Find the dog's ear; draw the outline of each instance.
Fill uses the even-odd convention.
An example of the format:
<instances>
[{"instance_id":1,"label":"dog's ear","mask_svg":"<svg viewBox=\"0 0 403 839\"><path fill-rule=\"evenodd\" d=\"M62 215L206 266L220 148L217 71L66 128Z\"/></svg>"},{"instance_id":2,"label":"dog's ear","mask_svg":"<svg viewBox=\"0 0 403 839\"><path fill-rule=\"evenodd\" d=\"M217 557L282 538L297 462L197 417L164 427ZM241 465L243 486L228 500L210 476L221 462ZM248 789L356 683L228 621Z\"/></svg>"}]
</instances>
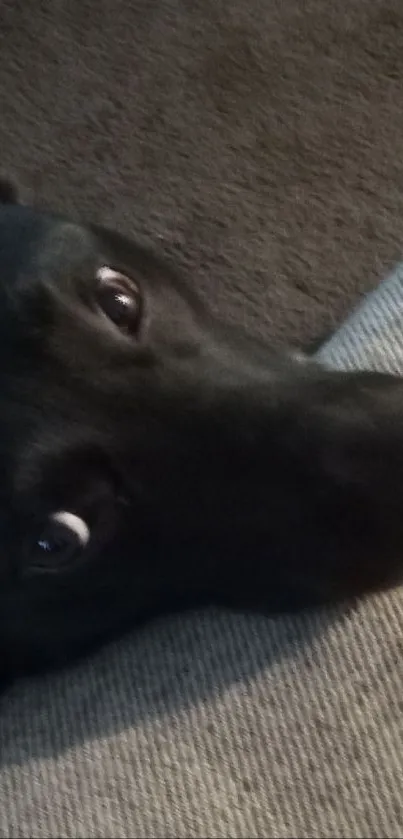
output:
<instances>
[{"instance_id":1,"label":"dog's ear","mask_svg":"<svg viewBox=\"0 0 403 839\"><path fill-rule=\"evenodd\" d=\"M13 178L4 175L0 173L0 204L19 204L21 199L19 186Z\"/></svg>"}]
</instances>

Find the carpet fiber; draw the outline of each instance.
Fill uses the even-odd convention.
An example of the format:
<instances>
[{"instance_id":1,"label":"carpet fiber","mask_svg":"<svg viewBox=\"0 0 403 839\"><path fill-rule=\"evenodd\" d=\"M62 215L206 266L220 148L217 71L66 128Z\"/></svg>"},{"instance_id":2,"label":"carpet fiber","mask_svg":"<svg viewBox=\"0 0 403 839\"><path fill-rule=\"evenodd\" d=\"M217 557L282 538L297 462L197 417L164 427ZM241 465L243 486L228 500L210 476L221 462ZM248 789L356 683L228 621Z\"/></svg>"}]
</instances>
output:
<instances>
[{"instance_id":1,"label":"carpet fiber","mask_svg":"<svg viewBox=\"0 0 403 839\"><path fill-rule=\"evenodd\" d=\"M14 170L38 201L137 233L163 247L171 259L181 264L215 307L271 335L273 341L308 340L333 327L365 289L371 288L400 256L403 238L403 105L403 5L401 0L181 0L36 0L2 0L0 7L0 135L1 167Z\"/></svg>"}]
</instances>

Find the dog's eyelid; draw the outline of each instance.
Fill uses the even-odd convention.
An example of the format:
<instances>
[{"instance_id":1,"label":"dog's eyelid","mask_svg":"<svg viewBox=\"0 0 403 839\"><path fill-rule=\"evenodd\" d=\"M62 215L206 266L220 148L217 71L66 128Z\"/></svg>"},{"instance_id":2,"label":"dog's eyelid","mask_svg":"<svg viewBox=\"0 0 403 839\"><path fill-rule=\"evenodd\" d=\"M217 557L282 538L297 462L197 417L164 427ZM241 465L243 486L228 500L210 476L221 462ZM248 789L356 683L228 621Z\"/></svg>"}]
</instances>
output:
<instances>
[{"instance_id":1,"label":"dog's eyelid","mask_svg":"<svg viewBox=\"0 0 403 839\"><path fill-rule=\"evenodd\" d=\"M103 264L97 269L96 276L97 280L103 283L119 282L126 283L133 289L139 289L138 281L132 277L125 271L119 268L114 268L107 264Z\"/></svg>"},{"instance_id":2,"label":"dog's eyelid","mask_svg":"<svg viewBox=\"0 0 403 839\"><path fill-rule=\"evenodd\" d=\"M115 270L117 269L112 268L108 265L101 265L97 271L97 279L102 280L100 281L106 282L123 276L120 271Z\"/></svg>"}]
</instances>

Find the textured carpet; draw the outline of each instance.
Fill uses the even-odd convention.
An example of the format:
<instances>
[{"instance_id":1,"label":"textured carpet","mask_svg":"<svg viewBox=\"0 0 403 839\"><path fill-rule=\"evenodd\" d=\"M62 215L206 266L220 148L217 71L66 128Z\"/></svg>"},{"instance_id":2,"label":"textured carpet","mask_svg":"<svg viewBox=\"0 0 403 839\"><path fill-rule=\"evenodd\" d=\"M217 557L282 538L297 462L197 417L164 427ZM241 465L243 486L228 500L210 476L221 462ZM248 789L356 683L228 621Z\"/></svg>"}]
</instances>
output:
<instances>
[{"instance_id":1,"label":"textured carpet","mask_svg":"<svg viewBox=\"0 0 403 839\"><path fill-rule=\"evenodd\" d=\"M403 5L401 0L174 0L35 0L0 0L0 135L1 167L14 169L38 200L138 232L161 245L175 262L181 262L214 305L272 335L273 340L310 339L338 322L363 290L373 287L401 255L403 206Z\"/></svg>"}]
</instances>

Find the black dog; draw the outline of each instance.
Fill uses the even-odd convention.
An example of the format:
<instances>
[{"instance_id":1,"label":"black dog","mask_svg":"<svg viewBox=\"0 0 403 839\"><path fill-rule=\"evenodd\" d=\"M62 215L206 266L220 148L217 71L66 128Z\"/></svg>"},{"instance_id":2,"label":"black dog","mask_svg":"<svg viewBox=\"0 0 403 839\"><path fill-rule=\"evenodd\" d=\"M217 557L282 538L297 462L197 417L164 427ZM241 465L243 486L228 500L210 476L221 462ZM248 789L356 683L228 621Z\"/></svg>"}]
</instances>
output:
<instances>
[{"instance_id":1,"label":"black dog","mask_svg":"<svg viewBox=\"0 0 403 839\"><path fill-rule=\"evenodd\" d=\"M293 354L278 356L248 337L214 321L190 291L158 258L116 234L93 226L80 226L12 203L13 190L3 183L0 213L0 458L1 468L0 659L3 670L13 674L61 664L159 611L212 602L232 607L271 610L295 609L398 582L403 568L403 381L388 375L331 372Z\"/></svg>"}]
</instances>

